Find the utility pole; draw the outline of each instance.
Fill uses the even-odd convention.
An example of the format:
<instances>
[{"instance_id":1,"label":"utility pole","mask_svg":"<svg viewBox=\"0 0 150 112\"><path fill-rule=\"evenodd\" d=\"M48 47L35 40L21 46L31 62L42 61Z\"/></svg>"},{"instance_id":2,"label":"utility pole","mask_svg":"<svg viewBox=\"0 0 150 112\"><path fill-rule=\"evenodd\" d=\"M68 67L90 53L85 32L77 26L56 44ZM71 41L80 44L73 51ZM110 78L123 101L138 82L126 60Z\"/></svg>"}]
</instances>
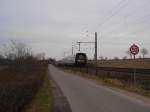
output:
<instances>
[{"instance_id":1,"label":"utility pole","mask_svg":"<svg viewBox=\"0 0 150 112\"><path fill-rule=\"evenodd\" d=\"M96 74L97 76L97 32L95 32L95 62Z\"/></svg>"},{"instance_id":2,"label":"utility pole","mask_svg":"<svg viewBox=\"0 0 150 112\"><path fill-rule=\"evenodd\" d=\"M97 67L97 32L95 32L95 64Z\"/></svg>"},{"instance_id":3,"label":"utility pole","mask_svg":"<svg viewBox=\"0 0 150 112\"><path fill-rule=\"evenodd\" d=\"M79 46L78 52L79 50L80 52L80 46L82 42L77 42Z\"/></svg>"},{"instance_id":4,"label":"utility pole","mask_svg":"<svg viewBox=\"0 0 150 112\"><path fill-rule=\"evenodd\" d=\"M95 32L95 41L93 42L77 42L79 46L79 50L80 52L80 47L81 43L82 43L95 44L95 48L94 59L95 64L96 74L97 76L97 32Z\"/></svg>"},{"instance_id":5,"label":"utility pole","mask_svg":"<svg viewBox=\"0 0 150 112\"><path fill-rule=\"evenodd\" d=\"M72 44L72 56L74 53L74 46Z\"/></svg>"},{"instance_id":6,"label":"utility pole","mask_svg":"<svg viewBox=\"0 0 150 112\"><path fill-rule=\"evenodd\" d=\"M97 64L97 32L95 32L95 41L93 42L77 42L79 46L78 52L79 50L80 52L81 46L82 43L93 44L94 43L95 44L95 48L94 59L96 66Z\"/></svg>"}]
</instances>

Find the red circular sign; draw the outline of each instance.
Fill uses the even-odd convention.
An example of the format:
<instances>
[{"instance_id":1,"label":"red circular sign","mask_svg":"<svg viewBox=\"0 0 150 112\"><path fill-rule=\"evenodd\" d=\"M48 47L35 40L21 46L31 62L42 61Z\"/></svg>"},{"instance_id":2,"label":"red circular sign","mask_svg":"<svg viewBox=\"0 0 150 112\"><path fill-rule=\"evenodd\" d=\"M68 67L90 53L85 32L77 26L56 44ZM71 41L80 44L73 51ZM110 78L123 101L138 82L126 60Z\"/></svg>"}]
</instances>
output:
<instances>
[{"instance_id":1,"label":"red circular sign","mask_svg":"<svg viewBox=\"0 0 150 112\"><path fill-rule=\"evenodd\" d=\"M139 52L139 47L137 45L133 44L130 48L130 52L134 55L137 55Z\"/></svg>"}]
</instances>

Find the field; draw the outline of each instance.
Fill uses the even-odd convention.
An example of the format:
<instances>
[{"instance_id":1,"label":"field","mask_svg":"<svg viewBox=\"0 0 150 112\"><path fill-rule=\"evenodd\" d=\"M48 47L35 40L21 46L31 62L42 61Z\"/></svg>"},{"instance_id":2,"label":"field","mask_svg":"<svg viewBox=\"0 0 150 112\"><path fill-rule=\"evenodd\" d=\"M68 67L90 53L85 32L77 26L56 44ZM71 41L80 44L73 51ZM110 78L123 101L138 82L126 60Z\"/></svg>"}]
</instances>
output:
<instances>
[{"instance_id":1,"label":"field","mask_svg":"<svg viewBox=\"0 0 150 112\"><path fill-rule=\"evenodd\" d=\"M25 105L29 104L32 100L43 84L44 82L44 80L47 74L47 65L43 64L35 64L30 66L30 70L29 67L29 65L27 69L25 69L26 67L21 65L20 66L20 67L8 67L0 70L0 112L20 112L23 110L24 110ZM22 66L22 69L21 67Z\"/></svg>"},{"instance_id":2,"label":"field","mask_svg":"<svg viewBox=\"0 0 150 112\"><path fill-rule=\"evenodd\" d=\"M132 68L136 67L137 68L141 68L150 69L150 59L137 59L135 60L131 59L128 59L124 60L99 60L98 62L98 66L101 67L112 67L127 68Z\"/></svg>"}]
</instances>

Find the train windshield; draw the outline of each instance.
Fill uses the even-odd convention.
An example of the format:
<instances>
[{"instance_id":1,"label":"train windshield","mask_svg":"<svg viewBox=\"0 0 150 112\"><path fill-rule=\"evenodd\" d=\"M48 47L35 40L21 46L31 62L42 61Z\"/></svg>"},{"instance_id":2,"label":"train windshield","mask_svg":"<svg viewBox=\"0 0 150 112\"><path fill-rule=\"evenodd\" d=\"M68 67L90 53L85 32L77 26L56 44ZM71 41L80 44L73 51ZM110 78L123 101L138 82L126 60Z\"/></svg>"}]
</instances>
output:
<instances>
[{"instance_id":1,"label":"train windshield","mask_svg":"<svg viewBox=\"0 0 150 112\"><path fill-rule=\"evenodd\" d=\"M76 60L77 62L81 62L86 63L87 58L85 53L77 53L76 56Z\"/></svg>"},{"instance_id":2,"label":"train windshield","mask_svg":"<svg viewBox=\"0 0 150 112\"><path fill-rule=\"evenodd\" d=\"M83 55L79 55L79 59L78 57L79 60L84 60L85 58L85 56Z\"/></svg>"}]
</instances>

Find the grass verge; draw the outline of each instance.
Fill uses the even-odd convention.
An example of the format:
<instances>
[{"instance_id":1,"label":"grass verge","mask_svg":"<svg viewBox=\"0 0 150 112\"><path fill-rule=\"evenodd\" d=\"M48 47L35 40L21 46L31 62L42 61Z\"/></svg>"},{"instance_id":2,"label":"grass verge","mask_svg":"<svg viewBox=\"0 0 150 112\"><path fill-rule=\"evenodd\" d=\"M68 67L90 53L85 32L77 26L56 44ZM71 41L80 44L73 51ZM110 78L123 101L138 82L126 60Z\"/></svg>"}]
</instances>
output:
<instances>
[{"instance_id":1,"label":"grass verge","mask_svg":"<svg viewBox=\"0 0 150 112\"><path fill-rule=\"evenodd\" d=\"M27 107L26 105L26 108L24 112L52 112L53 100L52 93L52 89L50 84L50 80L49 79L48 74L47 74L44 79L44 81L42 85L31 102Z\"/></svg>"},{"instance_id":2,"label":"grass verge","mask_svg":"<svg viewBox=\"0 0 150 112\"><path fill-rule=\"evenodd\" d=\"M48 76L47 72L48 68L46 64L39 63L34 66L31 67L30 68L24 67L21 65L19 66L23 68L17 68L16 66L12 67L11 66L7 68L0 70L0 112L20 112L24 111L26 106L31 102L35 100L32 100L38 97L39 98L43 97L42 98L40 101L36 100L40 104L44 104L46 105L48 98L47 96L49 95L48 90L50 93L50 87L49 89L50 84L48 81L47 74ZM45 111L39 111L42 112L47 112ZM39 107L39 105L35 106L38 107ZM37 110L34 111L38 112ZM48 111L50 111L49 108ZM33 109L32 112L34 112ZM45 96L45 101L44 99ZM29 65L31 66L31 64ZM47 81L45 80L47 79Z\"/></svg>"}]
</instances>

